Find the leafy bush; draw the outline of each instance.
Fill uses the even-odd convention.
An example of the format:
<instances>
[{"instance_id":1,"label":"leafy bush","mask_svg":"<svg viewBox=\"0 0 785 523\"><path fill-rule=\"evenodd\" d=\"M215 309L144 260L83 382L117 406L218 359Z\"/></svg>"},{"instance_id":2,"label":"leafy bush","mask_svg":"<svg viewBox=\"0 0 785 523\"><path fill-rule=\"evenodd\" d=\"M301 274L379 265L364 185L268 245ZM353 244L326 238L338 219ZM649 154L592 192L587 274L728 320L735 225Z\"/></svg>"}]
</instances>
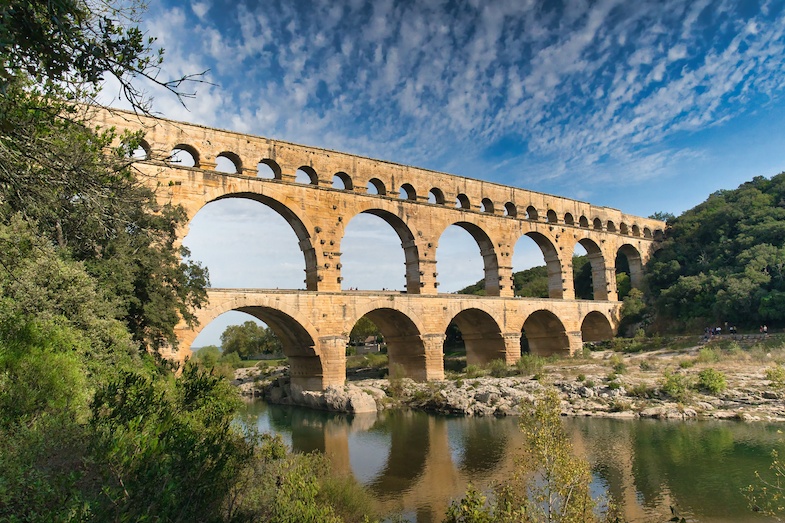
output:
<instances>
[{"instance_id":1,"label":"leafy bush","mask_svg":"<svg viewBox=\"0 0 785 523\"><path fill-rule=\"evenodd\" d=\"M551 391L535 403L524 403L519 426L523 434L523 444L526 458L520 461L518 468L511 477L496 487L491 495L487 495L470 486L463 498L449 506L444 523L477 523L510 522L532 523L543 521L566 523L590 523L600 520L595 511L595 503L590 494L591 473L588 462L574 455L570 441L561 424L559 398L555 392Z\"/></svg>"},{"instance_id":2,"label":"leafy bush","mask_svg":"<svg viewBox=\"0 0 785 523\"><path fill-rule=\"evenodd\" d=\"M686 359L679 362L679 367L683 369L685 369L690 368L694 366L696 362L694 359Z\"/></svg>"},{"instance_id":3,"label":"leafy bush","mask_svg":"<svg viewBox=\"0 0 785 523\"><path fill-rule=\"evenodd\" d=\"M628 400L621 398L613 398L609 404L609 408L611 412L624 412L630 410L632 407L632 403Z\"/></svg>"},{"instance_id":4,"label":"leafy bush","mask_svg":"<svg viewBox=\"0 0 785 523\"><path fill-rule=\"evenodd\" d=\"M582 373L577 375L576 381L581 382L585 381L586 379L586 378L585 374Z\"/></svg>"},{"instance_id":5,"label":"leafy bush","mask_svg":"<svg viewBox=\"0 0 785 523\"><path fill-rule=\"evenodd\" d=\"M466 378L475 378L480 377L485 375L485 371L478 366L473 364L466 365L465 371L464 371Z\"/></svg>"},{"instance_id":6,"label":"leafy bush","mask_svg":"<svg viewBox=\"0 0 785 523\"><path fill-rule=\"evenodd\" d=\"M689 378L685 375L666 372L660 386L661 391L677 401L683 402L689 398L689 393L691 386Z\"/></svg>"},{"instance_id":7,"label":"leafy bush","mask_svg":"<svg viewBox=\"0 0 785 523\"><path fill-rule=\"evenodd\" d=\"M712 348L710 347L704 347L700 349L700 350L696 359L697 363L717 363L720 359L720 353Z\"/></svg>"},{"instance_id":8,"label":"leafy bush","mask_svg":"<svg viewBox=\"0 0 785 523\"><path fill-rule=\"evenodd\" d=\"M640 370L646 372L644 371L649 371L654 370L654 366L651 362L647 360L643 360L639 365Z\"/></svg>"},{"instance_id":9,"label":"leafy bush","mask_svg":"<svg viewBox=\"0 0 785 523\"><path fill-rule=\"evenodd\" d=\"M520 375L528 375L540 373L543 369L547 360L540 356L527 353L521 355L521 358L516 363L516 367Z\"/></svg>"},{"instance_id":10,"label":"leafy bush","mask_svg":"<svg viewBox=\"0 0 785 523\"><path fill-rule=\"evenodd\" d=\"M627 392L629 396L641 398L651 398L654 394L654 390L650 387L643 383L638 383L631 387Z\"/></svg>"},{"instance_id":11,"label":"leafy bush","mask_svg":"<svg viewBox=\"0 0 785 523\"><path fill-rule=\"evenodd\" d=\"M497 359L492 361L487 365L487 369L490 375L498 378L505 377L509 375L511 370L504 360L500 359Z\"/></svg>"},{"instance_id":12,"label":"leafy bush","mask_svg":"<svg viewBox=\"0 0 785 523\"><path fill-rule=\"evenodd\" d=\"M712 368L708 368L701 371L698 375L698 387L716 395L724 391L727 387L727 383L725 374Z\"/></svg>"},{"instance_id":13,"label":"leafy bush","mask_svg":"<svg viewBox=\"0 0 785 523\"><path fill-rule=\"evenodd\" d=\"M777 364L766 369L765 374L766 379L770 381L772 386L776 388L781 389L785 388L785 368L781 365Z\"/></svg>"},{"instance_id":14,"label":"leafy bush","mask_svg":"<svg viewBox=\"0 0 785 523\"><path fill-rule=\"evenodd\" d=\"M403 378L405 377L405 368L400 364L394 363L389 365L388 382L388 392L391 397L396 398L402 397L404 390Z\"/></svg>"},{"instance_id":15,"label":"leafy bush","mask_svg":"<svg viewBox=\"0 0 785 523\"><path fill-rule=\"evenodd\" d=\"M618 355L614 355L609 359L609 363L615 373L619 374L623 374L626 370L626 366L623 361L622 357Z\"/></svg>"}]
</instances>

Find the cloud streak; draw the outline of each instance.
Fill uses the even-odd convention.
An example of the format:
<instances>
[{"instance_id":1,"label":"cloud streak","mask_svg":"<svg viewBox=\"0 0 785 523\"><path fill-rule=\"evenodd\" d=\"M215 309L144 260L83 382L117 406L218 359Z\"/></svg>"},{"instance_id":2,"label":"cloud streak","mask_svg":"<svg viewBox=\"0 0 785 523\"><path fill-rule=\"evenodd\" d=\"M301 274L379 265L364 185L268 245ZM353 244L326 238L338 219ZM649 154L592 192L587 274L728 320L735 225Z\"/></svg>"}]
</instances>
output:
<instances>
[{"instance_id":1,"label":"cloud streak","mask_svg":"<svg viewBox=\"0 0 785 523\"><path fill-rule=\"evenodd\" d=\"M268 2L262 5L199 2L190 9L162 6L147 27L167 49L168 65L174 75L210 67L216 87L204 88L188 113L165 100L158 109L168 116L469 175L463 165L498 163L487 155L487 145L512 137L521 147L507 153L548 179L614 177L627 172L627 184L661 174L670 164L662 159L667 140L680 132L695 132L748 111L753 102L781 97L785 57L782 3L764 2L756 12L741 12L737 2L644 1L632 3L616 0L547 2L523 1L402 2L386 0L375 2ZM484 173L505 183L519 183L525 173L508 165L497 172Z\"/></svg>"}]
</instances>

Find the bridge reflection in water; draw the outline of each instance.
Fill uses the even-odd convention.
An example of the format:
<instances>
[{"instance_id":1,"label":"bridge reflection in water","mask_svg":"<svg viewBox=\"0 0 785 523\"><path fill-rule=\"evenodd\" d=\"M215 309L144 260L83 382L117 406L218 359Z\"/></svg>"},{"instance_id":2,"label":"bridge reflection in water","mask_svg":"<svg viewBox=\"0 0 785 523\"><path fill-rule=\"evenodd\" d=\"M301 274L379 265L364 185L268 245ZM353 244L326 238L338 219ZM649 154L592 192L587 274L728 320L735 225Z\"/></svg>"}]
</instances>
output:
<instances>
[{"instance_id":1,"label":"bridge reflection in water","mask_svg":"<svg viewBox=\"0 0 785 523\"><path fill-rule=\"evenodd\" d=\"M437 417L415 412L397 411L359 416L336 415L304 409L270 406L258 402L248 405L247 413L256 418L260 429L278 433L298 452L320 451L331 456L335 473L350 473L370 490L382 513L402 513L410 522L440 522L450 502L460 497L470 483L482 489L512 476L523 443L516 419L460 418ZM690 521L713 522L760 522L769 520L750 511L740 489L755 481L755 472L768 470L772 449L785 450L776 425L723 422L654 422L581 418L563 420L577 452L590 460L594 479L593 493L607 495L621 508L624 519L631 522L663 521L673 505Z\"/></svg>"}]
</instances>

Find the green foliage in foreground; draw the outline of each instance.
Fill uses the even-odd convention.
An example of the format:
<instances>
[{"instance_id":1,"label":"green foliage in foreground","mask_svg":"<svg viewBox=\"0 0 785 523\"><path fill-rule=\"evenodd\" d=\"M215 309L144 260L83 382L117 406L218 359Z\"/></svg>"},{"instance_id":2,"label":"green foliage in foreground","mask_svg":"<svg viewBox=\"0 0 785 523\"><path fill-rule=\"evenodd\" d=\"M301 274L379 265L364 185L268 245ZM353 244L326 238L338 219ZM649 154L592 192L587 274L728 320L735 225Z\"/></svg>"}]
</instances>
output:
<instances>
[{"instance_id":1,"label":"green foliage in foreground","mask_svg":"<svg viewBox=\"0 0 785 523\"><path fill-rule=\"evenodd\" d=\"M451 504L444 523L486 523L569 522L582 523L602 520L595 512L596 504L589 494L591 475L588 462L573 455L569 438L561 425L560 414L560 401L556 392L551 390L545 396L534 403L527 404L520 422L520 427L524 436L524 457L510 481L496 486L492 496L487 496L470 486L463 500Z\"/></svg>"}]
</instances>

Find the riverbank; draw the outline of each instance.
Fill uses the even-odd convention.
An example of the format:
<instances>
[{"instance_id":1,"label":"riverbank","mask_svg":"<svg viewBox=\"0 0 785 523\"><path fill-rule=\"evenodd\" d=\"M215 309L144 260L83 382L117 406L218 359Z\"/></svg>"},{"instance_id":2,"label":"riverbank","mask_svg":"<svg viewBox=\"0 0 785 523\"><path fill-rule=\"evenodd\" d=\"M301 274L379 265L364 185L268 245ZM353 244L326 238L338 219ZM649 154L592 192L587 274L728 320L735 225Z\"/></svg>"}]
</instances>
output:
<instances>
[{"instance_id":1,"label":"riverbank","mask_svg":"<svg viewBox=\"0 0 785 523\"><path fill-rule=\"evenodd\" d=\"M319 392L310 392L291 387L284 367L256 367L237 370L235 383L245 396L262 398L271 403L304 405L313 408L345 412L365 412L396 408L408 408L452 415L477 416L518 416L520 401L534 399L548 388L555 388L561 396L563 415L620 418L697 419L735 419L749 421L785 422L785 348L758 343L746 346L732 340L675 350L667 349L637 353L626 353L608 350L589 352L577 358L550 360L533 357L515 367L499 366L497 362L484 369L466 367L463 372L449 372L446 380L418 384L406 378L380 379L381 369L358 367L349 372L346 386Z\"/></svg>"}]
</instances>

